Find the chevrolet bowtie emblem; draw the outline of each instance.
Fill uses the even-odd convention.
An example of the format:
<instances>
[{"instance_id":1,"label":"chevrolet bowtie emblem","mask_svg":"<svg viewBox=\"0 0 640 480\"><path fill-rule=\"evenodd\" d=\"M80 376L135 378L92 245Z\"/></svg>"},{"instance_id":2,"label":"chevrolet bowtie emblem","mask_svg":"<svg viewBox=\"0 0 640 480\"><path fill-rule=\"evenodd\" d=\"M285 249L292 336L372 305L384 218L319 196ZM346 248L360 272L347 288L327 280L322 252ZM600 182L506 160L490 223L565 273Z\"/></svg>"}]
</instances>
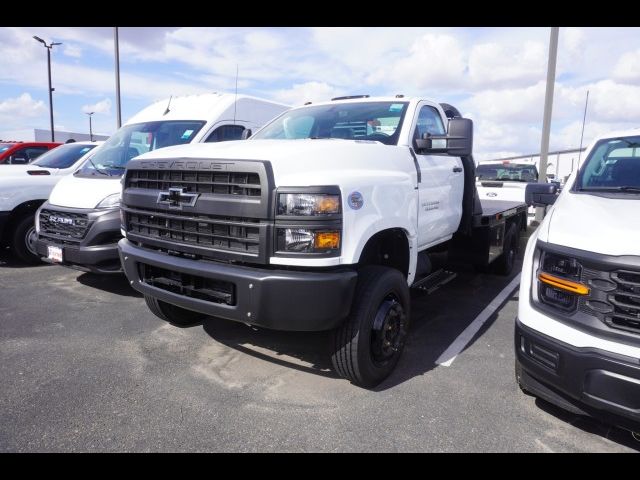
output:
<instances>
[{"instance_id":1,"label":"chevrolet bowtie emblem","mask_svg":"<svg viewBox=\"0 0 640 480\"><path fill-rule=\"evenodd\" d=\"M176 209L181 209L185 206L194 206L199 195L200 194L186 193L186 188L182 187L181 188L173 187L168 189L168 191L162 191L158 193L157 203L167 205L171 208Z\"/></svg>"}]
</instances>

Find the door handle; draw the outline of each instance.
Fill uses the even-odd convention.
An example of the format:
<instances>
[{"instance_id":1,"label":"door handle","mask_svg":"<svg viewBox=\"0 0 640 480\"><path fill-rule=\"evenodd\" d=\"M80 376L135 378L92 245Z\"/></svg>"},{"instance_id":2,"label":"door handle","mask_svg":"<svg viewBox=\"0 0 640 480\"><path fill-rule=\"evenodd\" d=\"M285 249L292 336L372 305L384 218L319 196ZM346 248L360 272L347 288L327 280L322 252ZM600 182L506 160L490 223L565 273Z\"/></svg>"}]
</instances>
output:
<instances>
[{"instance_id":1,"label":"door handle","mask_svg":"<svg viewBox=\"0 0 640 480\"><path fill-rule=\"evenodd\" d=\"M453 170L454 173L458 173L463 171L463 168L461 167L454 167Z\"/></svg>"}]
</instances>

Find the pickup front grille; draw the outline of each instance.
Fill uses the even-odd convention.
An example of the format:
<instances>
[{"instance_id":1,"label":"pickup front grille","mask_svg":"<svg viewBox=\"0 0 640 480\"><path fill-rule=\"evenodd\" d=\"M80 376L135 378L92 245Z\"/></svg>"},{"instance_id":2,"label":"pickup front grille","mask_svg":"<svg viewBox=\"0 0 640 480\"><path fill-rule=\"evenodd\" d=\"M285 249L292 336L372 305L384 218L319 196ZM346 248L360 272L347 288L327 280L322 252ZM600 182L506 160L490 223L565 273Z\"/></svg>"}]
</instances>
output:
<instances>
[{"instance_id":1,"label":"pickup front grille","mask_svg":"<svg viewBox=\"0 0 640 480\"><path fill-rule=\"evenodd\" d=\"M194 275L173 271L142 263L138 264L140 279L145 283L151 286L167 291L189 297L203 300L218 304L235 305L236 301L235 286L233 283L210 279Z\"/></svg>"},{"instance_id":2,"label":"pickup front grille","mask_svg":"<svg viewBox=\"0 0 640 480\"><path fill-rule=\"evenodd\" d=\"M44 209L40 213L39 222L40 220L40 235L55 238L62 241L68 241L79 242L84 238L90 225L88 216L85 214L59 211Z\"/></svg>"},{"instance_id":3,"label":"pickup front grille","mask_svg":"<svg viewBox=\"0 0 640 480\"><path fill-rule=\"evenodd\" d=\"M636 333L640 333L640 272L636 272L619 270L611 273L611 279L617 284L617 288L608 294L608 302L613 306L613 311L609 314L605 316L605 323L612 327Z\"/></svg>"},{"instance_id":4,"label":"pickup front grille","mask_svg":"<svg viewBox=\"0 0 640 480\"><path fill-rule=\"evenodd\" d=\"M220 172L185 170L132 170L127 173L126 187L164 191L170 188L185 188L187 192L192 193L234 195L258 197L262 194L259 173L245 172Z\"/></svg>"},{"instance_id":5,"label":"pickup front grille","mask_svg":"<svg viewBox=\"0 0 640 480\"><path fill-rule=\"evenodd\" d=\"M125 208L127 232L143 237L185 244L200 247L257 255L259 251L259 221L250 219L204 215L195 216L180 212L153 211L137 209Z\"/></svg>"}]
</instances>

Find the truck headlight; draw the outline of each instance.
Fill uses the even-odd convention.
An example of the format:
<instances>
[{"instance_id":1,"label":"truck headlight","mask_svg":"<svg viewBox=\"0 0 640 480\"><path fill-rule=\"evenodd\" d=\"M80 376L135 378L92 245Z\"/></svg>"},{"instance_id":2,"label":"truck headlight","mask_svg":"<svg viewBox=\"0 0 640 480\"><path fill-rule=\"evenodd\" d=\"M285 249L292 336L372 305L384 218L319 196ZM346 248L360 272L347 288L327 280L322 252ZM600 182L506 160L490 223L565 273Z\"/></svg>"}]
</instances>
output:
<instances>
[{"instance_id":1,"label":"truck headlight","mask_svg":"<svg viewBox=\"0 0 640 480\"><path fill-rule=\"evenodd\" d=\"M572 311L576 309L578 297L589 294L590 289L579 281L581 276L582 266L576 259L570 257L542 251L540 259L540 267L537 272L537 299L542 303L559 309L565 311Z\"/></svg>"},{"instance_id":2,"label":"truck headlight","mask_svg":"<svg viewBox=\"0 0 640 480\"><path fill-rule=\"evenodd\" d=\"M300 253L328 253L339 249L341 237L339 230L300 228L278 228L278 250L283 252Z\"/></svg>"},{"instance_id":3,"label":"truck headlight","mask_svg":"<svg viewBox=\"0 0 640 480\"><path fill-rule=\"evenodd\" d=\"M96 205L96 208L109 208L118 207L120 204L120 198L121 194L119 191L118 193L112 194L106 197Z\"/></svg>"},{"instance_id":4,"label":"truck headlight","mask_svg":"<svg viewBox=\"0 0 640 480\"><path fill-rule=\"evenodd\" d=\"M336 194L319 194L285 193L278 196L277 214L291 216L317 216L339 214L341 211L340 196Z\"/></svg>"}]
</instances>

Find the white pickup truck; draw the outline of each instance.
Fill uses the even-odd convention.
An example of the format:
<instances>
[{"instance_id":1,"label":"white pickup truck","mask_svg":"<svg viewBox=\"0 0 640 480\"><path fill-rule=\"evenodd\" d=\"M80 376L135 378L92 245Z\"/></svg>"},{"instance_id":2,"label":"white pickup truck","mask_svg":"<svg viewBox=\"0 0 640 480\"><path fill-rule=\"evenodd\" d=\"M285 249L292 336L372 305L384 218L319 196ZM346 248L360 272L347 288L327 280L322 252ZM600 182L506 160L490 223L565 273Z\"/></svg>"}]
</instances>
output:
<instances>
[{"instance_id":1,"label":"white pickup truck","mask_svg":"<svg viewBox=\"0 0 640 480\"><path fill-rule=\"evenodd\" d=\"M526 204L514 202L479 202L475 186L471 120L461 118L454 107L420 98L399 97L348 97L292 109L273 120L247 141L177 146L143 154L129 163L124 176L121 208L124 236L118 245L124 270L132 286L143 293L148 307L159 317L176 324L190 324L208 315L278 330L317 331L333 329L332 361L337 373L358 385L372 387L391 374L401 354L410 321L410 286L433 290L453 277L444 267L457 262L485 267L492 262L501 273L511 272L520 231L526 224Z\"/></svg>"},{"instance_id":2,"label":"white pickup truck","mask_svg":"<svg viewBox=\"0 0 640 480\"><path fill-rule=\"evenodd\" d=\"M519 160L515 161L506 160L502 161L483 161L478 164L476 168L476 185L480 199L502 200L511 201L524 202L525 198L525 191L528 184L538 182L538 171L535 162L530 160ZM528 214L529 224L535 217L535 207L530 207Z\"/></svg>"},{"instance_id":3,"label":"white pickup truck","mask_svg":"<svg viewBox=\"0 0 640 480\"><path fill-rule=\"evenodd\" d=\"M112 135L81 169L59 183L38 212L36 249L43 260L83 271L108 274L122 272L117 246L120 235L119 205L121 188L121 178L128 161L142 153L179 144L217 142L242 139L243 132L258 128L289 107L263 99L242 95L213 93L209 94L180 96L156 102L137 113Z\"/></svg>"},{"instance_id":4,"label":"white pickup truck","mask_svg":"<svg viewBox=\"0 0 640 480\"><path fill-rule=\"evenodd\" d=\"M56 184L64 177L72 173L82 165L92 150L103 142L76 142L59 146L43 154L32 163L23 165L5 165L0 172L0 246L9 246L18 259L26 263L41 263L35 249L35 228L34 221L36 210L45 201Z\"/></svg>"},{"instance_id":5,"label":"white pickup truck","mask_svg":"<svg viewBox=\"0 0 640 480\"><path fill-rule=\"evenodd\" d=\"M528 242L522 270L515 332L516 378L522 389L576 413L594 416L638 432L640 428L640 129L604 135L596 139L587 150L584 162L577 173L572 174L560 195L555 197L553 185L530 185L527 189L528 203L540 206L554 204Z\"/></svg>"}]
</instances>

